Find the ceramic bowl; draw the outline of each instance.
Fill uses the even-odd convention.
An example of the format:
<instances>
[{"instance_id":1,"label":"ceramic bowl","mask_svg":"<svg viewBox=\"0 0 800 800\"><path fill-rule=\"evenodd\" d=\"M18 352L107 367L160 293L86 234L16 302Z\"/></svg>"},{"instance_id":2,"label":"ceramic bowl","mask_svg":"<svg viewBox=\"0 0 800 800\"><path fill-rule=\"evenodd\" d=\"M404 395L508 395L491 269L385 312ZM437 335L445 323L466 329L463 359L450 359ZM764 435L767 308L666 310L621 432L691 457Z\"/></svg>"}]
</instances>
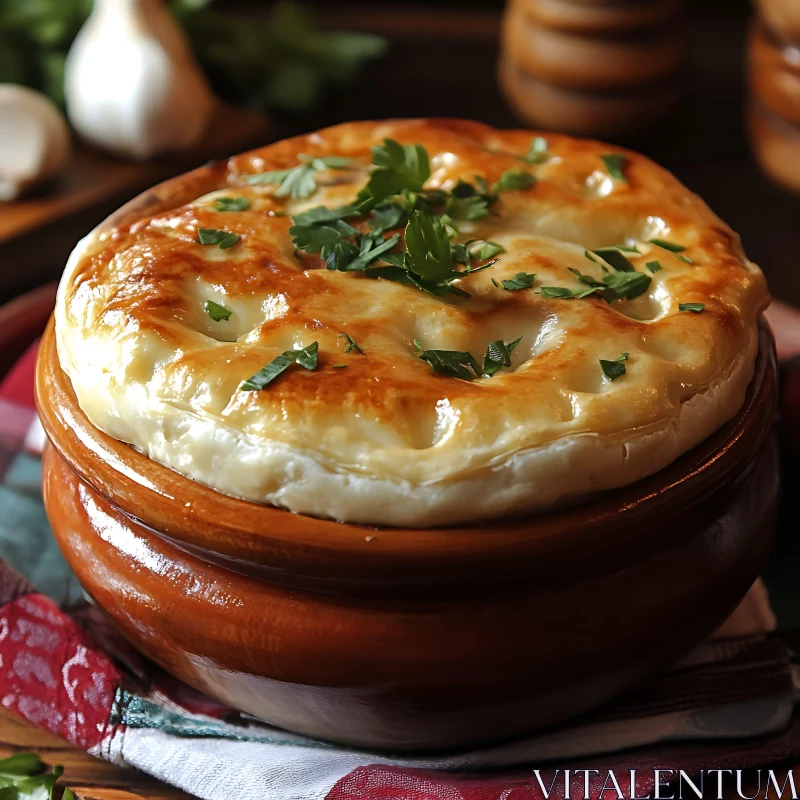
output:
<instances>
[{"instance_id":1,"label":"ceramic bowl","mask_svg":"<svg viewBox=\"0 0 800 800\"><path fill-rule=\"evenodd\" d=\"M69 380L59 366L51 324L42 341L37 377L38 405L50 442L44 460L43 495L56 538L83 587L141 652L187 683L232 706L288 730L351 745L394 750L428 750L471 746L519 735L592 709L678 657L725 619L757 576L769 547L778 491L776 454L771 435L776 396L773 340L763 327L755 373L740 414L702 444L647 480L557 513L478 526L427 530L379 529L312 518L227 497L173 472L93 427L78 406Z\"/></svg>"}]
</instances>

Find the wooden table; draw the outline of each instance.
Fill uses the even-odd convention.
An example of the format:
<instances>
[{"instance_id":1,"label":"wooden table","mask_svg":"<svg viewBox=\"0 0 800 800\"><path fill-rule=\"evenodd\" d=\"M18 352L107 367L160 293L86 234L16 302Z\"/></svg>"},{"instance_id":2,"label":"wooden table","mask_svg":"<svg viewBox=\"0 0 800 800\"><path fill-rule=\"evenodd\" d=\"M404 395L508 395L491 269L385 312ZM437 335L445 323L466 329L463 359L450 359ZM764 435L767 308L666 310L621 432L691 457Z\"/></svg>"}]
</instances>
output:
<instances>
[{"instance_id":1,"label":"wooden table","mask_svg":"<svg viewBox=\"0 0 800 800\"><path fill-rule=\"evenodd\" d=\"M87 800L132 800L145 797L149 800L184 800L190 796L139 772L121 768L80 751L55 736L30 725L6 710L0 707L0 759L15 752L30 751L38 753L48 766L63 765L65 773L61 783L70 787L78 797Z\"/></svg>"}]
</instances>

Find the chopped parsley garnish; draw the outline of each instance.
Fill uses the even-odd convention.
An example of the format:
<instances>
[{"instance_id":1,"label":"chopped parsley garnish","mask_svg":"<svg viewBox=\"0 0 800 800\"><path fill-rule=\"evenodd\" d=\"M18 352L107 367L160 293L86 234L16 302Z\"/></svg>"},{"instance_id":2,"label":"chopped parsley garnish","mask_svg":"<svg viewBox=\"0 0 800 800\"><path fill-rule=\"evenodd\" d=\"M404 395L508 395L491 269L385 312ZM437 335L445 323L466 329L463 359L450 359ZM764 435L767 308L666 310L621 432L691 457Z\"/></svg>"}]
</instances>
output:
<instances>
[{"instance_id":1,"label":"chopped parsley garnish","mask_svg":"<svg viewBox=\"0 0 800 800\"><path fill-rule=\"evenodd\" d=\"M456 219L478 219L489 213L489 208L498 198L488 190L485 180L476 175L473 183L459 180L451 192L439 189L424 189L424 184L430 175L428 152L420 145L402 145L390 138L372 150L374 169L367 184L352 203L337 208L315 207L295 216L289 231L298 250L321 255L329 270L361 272L368 278L380 278L404 283L438 296L450 294L468 298L470 294L450 284L457 279L492 266L494 261L473 268L473 260L487 261L504 250L498 243L476 240L455 244L451 241L458 235ZM369 230L349 224L346 220L355 217L361 218ZM404 227L403 233L384 234ZM404 252L396 251L403 238ZM462 263L466 269L456 269Z\"/></svg>"},{"instance_id":2,"label":"chopped parsley garnish","mask_svg":"<svg viewBox=\"0 0 800 800\"><path fill-rule=\"evenodd\" d=\"M626 368L623 362L628 360L630 354L626 352L620 355L616 360L608 360L600 359L599 361L603 375L610 381L615 380L626 373Z\"/></svg>"},{"instance_id":3,"label":"chopped parsley garnish","mask_svg":"<svg viewBox=\"0 0 800 800\"><path fill-rule=\"evenodd\" d=\"M511 280L502 280L503 288L509 291L515 291L532 288L535 280L535 273L518 272Z\"/></svg>"},{"instance_id":4,"label":"chopped parsley garnish","mask_svg":"<svg viewBox=\"0 0 800 800\"><path fill-rule=\"evenodd\" d=\"M493 185L493 192L516 191L523 190L531 187L535 182L535 177L530 173L524 170L515 168L511 168L503 173L498 181Z\"/></svg>"},{"instance_id":5,"label":"chopped parsley garnish","mask_svg":"<svg viewBox=\"0 0 800 800\"><path fill-rule=\"evenodd\" d=\"M376 208L372 217L369 222L369 226L374 230L390 230L402 227L407 223L408 215L406 208L401 203L387 203Z\"/></svg>"},{"instance_id":6,"label":"chopped parsley garnish","mask_svg":"<svg viewBox=\"0 0 800 800\"><path fill-rule=\"evenodd\" d=\"M706 304L702 303L681 303L678 307L680 312L691 312L698 313L704 310Z\"/></svg>"},{"instance_id":7,"label":"chopped parsley garnish","mask_svg":"<svg viewBox=\"0 0 800 800\"><path fill-rule=\"evenodd\" d=\"M311 226L319 224L325 224L349 217L359 216L359 210L351 205L347 205L332 209L325 206L317 206L296 215L292 218L292 223L296 226Z\"/></svg>"},{"instance_id":8,"label":"chopped parsley garnish","mask_svg":"<svg viewBox=\"0 0 800 800\"><path fill-rule=\"evenodd\" d=\"M221 305L213 301L209 300L205 302L204 308L206 312L215 322L226 321L231 317L232 311Z\"/></svg>"},{"instance_id":9,"label":"chopped parsley garnish","mask_svg":"<svg viewBox=\"0 0 800 800\"><path fill-rule=\"evenodd\" d=\"M559 299L579 299L592 294L597 291L596 287L585 290L575 291L565 287L551 287L541 287L540 293L543 297Z\"/></svg>"},{"instance_id":10,"label":"chopped parsley garnish","mask_svg":"<svg viewBox=\"0 0 800 800\"><path fill-rule=\"evenodd\" d=\"M489 215L490 206L496 202L497 198L496 194L489 193L484 186L477 186L467 182L459 180L446 200L444 209L446 214L455 220L463 220L472 221L482 219Z\"/></svg>"},{"instance_id":11,"label":"chopped parsley garnish","mask_svg":"<svg viewBox=\"0 0 800 800\"><path fill-rule=\"evenodd\" d=\"M548 141L543 137L534 137L531 142L528 152L524 157L525 161L530 164L539 164L551 157L548 151Z\"/></svg>"},{"instance_id":12,"label":"chopped parsley garnish","mask_svg":"<svg viewBox=\"0 0 800 800\"><path fill-rule=\"evenodd\" d=\"M256 373L240 386L241 391L257 391L262 389L295 363L307 370L315 370L318 363L318 342L314 342L304 348L285 351Z\"/></svg>"},{"instance_id":13,"label":"chopped parsley garnish","mask_svg":"<svg viewBox=\"0 0 800 800\"><path fill-rule=\"evenodd\" d=\"M63 773L63 767L59 765L53 767L51 772L44 772L45 766L38 754L21 752L0 760L0 795L8 800L46 800L55 796L56 784ZM75 794L66 786L63 790L63 800L75 800Z\"/></svg>"},{"instance_id":14,"label":"chopped parsley garnish","mask_svg":"<svg viewBox=\"0 0 800 800\"><path fill-rule=\"evenodd\" d=\"M660 239L652 239L647 241L649 243L674 253L679 253L684 251L686 247L680 244Z\"/></svg>"},{"instance_id":15,"label":"chopped parsley garnish","mask_svg":"<svg viewBox=\"0 0 800 800\"><path fill-rule=\"evenodd\" d=\"M613 246L585 252L587 257L594 261L589 255L590 252L598 256L615 269L624 272L630 272L634 271L634 266L623 254L621 246ZM639 252L634 250L627 250L627 252Z\"/></svg>"},{"instance_id":16,"label":"chopped parsley garnish","mask_svg":"<svg viewBox=\"0 0 800 800\"><path fill-rule=\"evenodd\" d=\"M480 366L472 355L467 351L429 350L423 349L419 341L415 339L413 343L418 357L428 363L436 373L456 377L469 382L482 374Z\"/></svg>"},{"instance_id":17,"label":"chopped parsley garnish","mask_svg":"<svg viewBox=\"0 0 800 800\"><path fill-rule=\"evenodd\" d=\"M405 191L414 192L421 191L425 182L430 176L430 166L427 152L423 146L418 144L402 145L393 139L385 139L383 144L372 148L372 161L377 168L371 173L368 183L358 194L358 201L371 208L387 198Z\"/></svg>"},{"instance_id":18,"label":"chopped parsley garnish","mask_svg":"<svg viewBox=\"0 0 800 800\"><path fill-rule=\"evenodd\" d=\"M382 257L390 266L367 267L363 272L367 277L382 278L412 285L421 290L437 296L452 294L463 297L470 297L469 293L451 284L455 280L493 266L494 261L477 268L457 271L456 266L464 255L460 248L452 245L446 228L441 219L421 208L414 212L405 230L405 251L403 255L391 254L392 258Z\"/></svg>"},{"instance_id":19,"label":"chopped parsley garnish","mask_svg":"<svg viewBox=\"0 0 800 800\"><path fill-rule=\"evenodd\" d=\"M501 340L497 340L489 344L484 358L483 369L483 373L484 377L491 377L502 368L511 366L510 353L514 350L521 340L522 336L509 343L505 343Z\"/></svg>"},{"instance_id":20,"label":"chopped parsley garnish","mask_svg":"<svg viewBox=\"0 0 800 800\"><path fill-rule=\"evenodd\" d=\"M656 261L651 261L646 263L646 267L653 273L659 272L662 268L658 260L654 260Z\"/></svg>"},{"instance_id":21,"label":"chopped parsley garnish","mask_svg":"<svg viewBox=\"0 0 800 800\"><path fill-rule=\"evenodd\" d=\"M609 303L621 299L633 299L646 292L653 280L647 275L636 271L605 271L602 279L597 279L589 275L582 273L578 269L569 268L579 281L589 286ZM593 292L589 291L573 295L577 297L583 297Z\"/></svg>"},{"instance_id":22,"label":"chopped parsley garnish","mask_svg":"<svg viewBox=\"0 0 800 800\"><path fill-rule=\"evenodd\" d=\"M250 208L251 203L249 199L245 197L220 197L215 200L214 205L214 210L222 212L233 212L244 211Z\"/></svg>"},{"instance_id":23,"label":"chopped parsley garnish","mask_svg":"<svg viewBox=\"0 0 800 800\"><path fill-rule=\"evenodd\" d=\"M309 198L317 189L316 173L330 169L346 169L352 166L353 160L339 156L313 157L301 154L297 157L301 163L297 166L289 169L270 171L246 176L246 182L251 185L278 184L278 188L274 193L276 197L285 197L290 196L297 199Z\"/></svg>"},{"instance_id":24,"label":"chopped parsley garnish","mask_svg":"<svg viewBox=\"0 0 800 800\"><path fill-rule=\"evenodd\" d=\"M620 299L633 299L648 291L652 281L652 277L640 272L615 272L604 275L603 279L606 289L599 292L608 302Z\"/></svg>"},{"instance_id":25,"label":"chopped parsley garnish","mask_svg":"<svg viewBox=\"0 0 800 800\"><path fill-rule=\"evenodd\" d=\"M627 162L627 156L620 154L607 154L600 156L609 175L613 178L622 181L627 182L627 178L622 170Z\"/></svg>"},{"instance_id":26,"label":"chopped parsley garnish","mask_svg":"<svg viewBox=\"0 0 800 800\"><path fill-rule=\"evenodd\" d=\"M334 219L322 224L296 224L289 228L289 232L294 238L295 247L309 253L319 253L324 260L333 247L358 234L357 230L341 219Z\"/></svg>"},{"instance_id":27,"label":"chopped parsley garnish","mask_svg":"<svg viewBox=\"0 0 800 800\"><path fill-rule=\"evenodd\" d=\"M197 243L205 245L216 245L222 250L232 248L240 239L240 235L219 229L207 228L199 228Z\"/></svg>"},{"instance_id":28,"label":"chopped parsley garnish","mask_svg":"<svg viewBox=\"0 0 800 800\"><path fill-rule=\"evenodd\" d=\"M477 257L477 259L482 261L490 259L497 255L501 254L505 252L505 248L498 243L492 241L477 240L470 242L466 246L471 257Z\"/></svg>"},{"instance_id":29,"label":"chopped parsley garnish","mask_svg":"<svg viewBox=\"0 0 800 800\"><path fill-rule=\"evenodd\" d=\"M429 364L437 373L470 381L482 377L492 377L500 368L511 366L510 354L523 338L521 336L512 342L508 343L498 340L489 344L484 359L483 368L470 353L465 351L429 350L423 349L419 341L415 339L413 343L418 357Z\"/></svg>"},{"instance_id":30,"label":"chopped parsley garnish","mask_svg":"<svg viewBox=\"0 0 800 800\"><path fill-rule=\"evenodd\" d=\"M344 352L346 354L352 351L354 351L359 354L363 354L363 351L357 343L353 339L350 335L346 333L342 333L336 338L345 338L346 340Z\"/></svg>"}]
</instances>

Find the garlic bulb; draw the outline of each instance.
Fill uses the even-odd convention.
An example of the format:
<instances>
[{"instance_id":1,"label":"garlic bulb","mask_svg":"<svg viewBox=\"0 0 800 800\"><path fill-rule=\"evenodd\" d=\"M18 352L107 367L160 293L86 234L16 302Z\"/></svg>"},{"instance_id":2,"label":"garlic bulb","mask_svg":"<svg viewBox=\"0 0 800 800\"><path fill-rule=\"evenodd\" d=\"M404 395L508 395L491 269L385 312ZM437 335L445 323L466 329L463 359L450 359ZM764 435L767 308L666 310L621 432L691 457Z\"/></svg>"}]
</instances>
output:
<instances>
[{"instance_id":1,"label":"garlic bulb","mask_svg":"<svg viewBox=\"0 0 800 800\"><path fill-rule=\"evenodd\" d=\"M69 119L76 131L90 143L118 153L144 159L163 152L189 148L200 139L217 102L192 55L187 42L177 24L160 0L95 0L93 11L72 45L66 63L65 90Z\"/></svg>"},{"instance_id":2,"label":"garlic bulb","mask_svg":"<svg viewBox=\"0 0 800 800\"><path fill-rule=\"evenodd\" d=\"M47 97L31 89L11 84L0 84L0 201L12 200L30 187L45 180L60 171L68 159L71 147L70 134L66 121L60 111Z\"/></svg>"}]
</instances>

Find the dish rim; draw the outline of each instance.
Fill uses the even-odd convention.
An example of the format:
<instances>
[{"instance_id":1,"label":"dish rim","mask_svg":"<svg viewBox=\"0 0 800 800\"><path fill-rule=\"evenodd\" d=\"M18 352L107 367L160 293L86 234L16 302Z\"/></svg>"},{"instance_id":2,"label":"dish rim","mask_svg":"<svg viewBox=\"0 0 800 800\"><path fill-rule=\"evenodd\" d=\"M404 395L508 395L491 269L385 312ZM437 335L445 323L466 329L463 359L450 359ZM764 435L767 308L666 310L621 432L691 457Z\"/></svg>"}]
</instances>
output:
<instances>
[{"instance_id":1,"label":"dish rim","mask_svg":"<svg viewBox=\"0 0 800 800\"><path fill-rule=\"evenodd\" d=\"M586 500L583 504L540 515L506 518L490 523L424 529L379 527L316 518L228 496L178 473L94 427L79 407L69 379L59 365L52 318L42 339L36 373L36 403L44 429L53 446L77 474L119 509L175 543L241 572L270 572L276 581L292 583L295 577L318 582L380 583L463 582L467 575L480 582L526 577L553 578L553 570L581 561L590 570L598 557L622 570L626 563L661 552L676 537L688 535L728 501L769 434L775 412L777 371L773 337L765 322L760 325L757 360L743 406L736 416L704 441L659 472L633 484ZM452 570L452 578L440 573Z\"/></svg>"}]
</instances>

